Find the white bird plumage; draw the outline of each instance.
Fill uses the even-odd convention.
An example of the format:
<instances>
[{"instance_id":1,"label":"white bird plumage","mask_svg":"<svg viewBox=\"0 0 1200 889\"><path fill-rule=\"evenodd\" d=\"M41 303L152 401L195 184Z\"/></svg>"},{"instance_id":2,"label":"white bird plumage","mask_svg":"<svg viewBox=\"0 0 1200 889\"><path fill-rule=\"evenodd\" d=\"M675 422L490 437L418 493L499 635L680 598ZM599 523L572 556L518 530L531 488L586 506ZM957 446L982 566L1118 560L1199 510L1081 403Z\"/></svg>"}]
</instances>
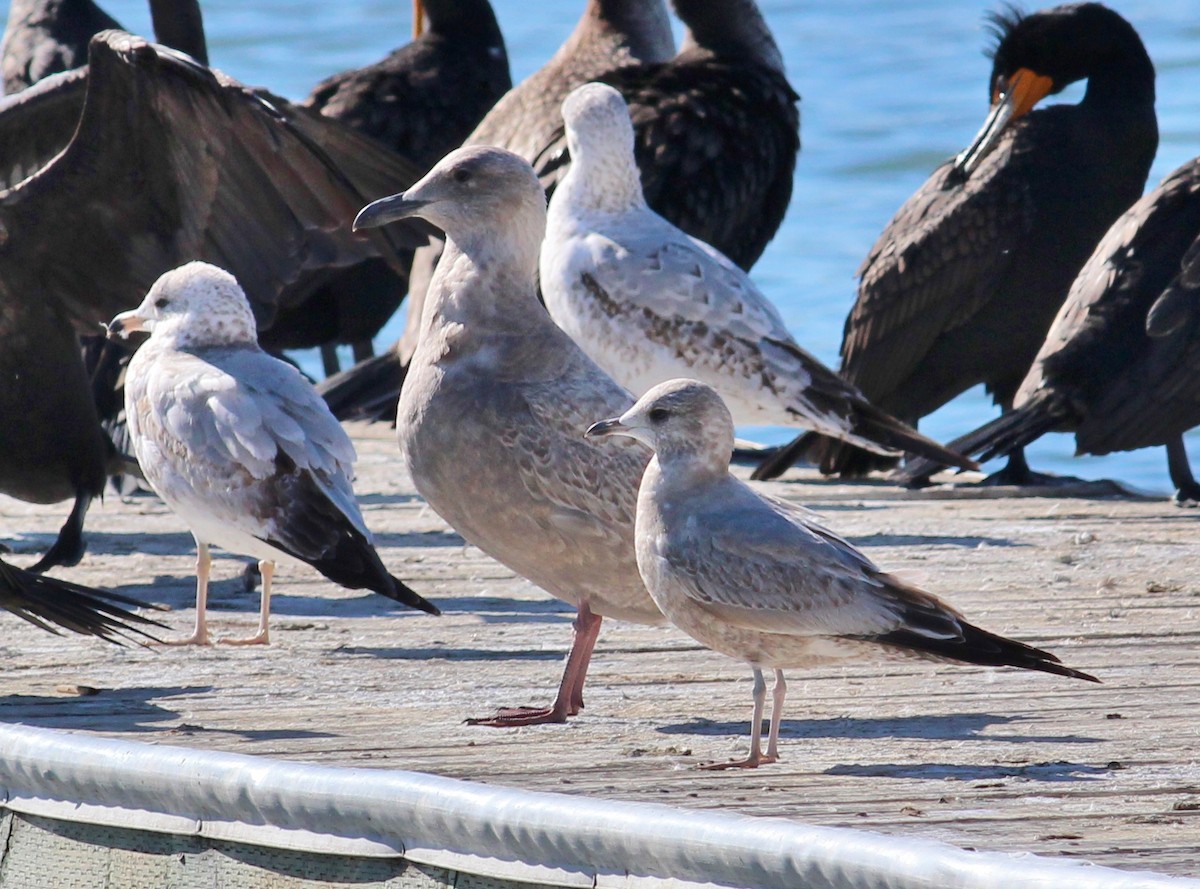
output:
<instances>
[{"instance_id":1,"label":"white bird plumage","mask_svg":"<svg viewBox=\"0 0 1200 889\"><path fill-rule=\"evenodd\" d=\"M562 105L572 165L551 199L539 270L544 301L553 319L612 377L637 395L665 380L683 375L708 382L722 393L737 423L802 427L833 436L878 453L893 454L896 447L944 449L870 405L856 389L796 344L778 311L741 269L712 247L686 234L650 209L644 198L634 155L634 133L624 98L610 86L594 82L575 89Z\"/></svg>"},{"instance_id":2,"label":"white bird plumage","mask_svg":"<svg viewBox=\"0 0 1200 889\"><path fill-rule=\"evenodd\" d=\"M750 757L720 766L751 766L776 760L784 691L782 668L891 653L996 665L1005 664L1085 679L1093 677L1060 665L1054 655L976 628L947 603L886 573L841 537L821 526L809 511L761 494L727 472L733 441L733 418L715 390L700 381L678 379L656 385L621 417L602 421L589 428L589 436L628 435L655 449L640 488L636 524L638 567L654 601L675 625L712 649L746 661L755 673L755 707ZM776 688L767 753L764 758L760 745L761 716L765 700L764 666L776 670Z\"/></svg>"},{"instance_id":3,"label":"white bird plumage","mask_svg":"<svg viewBox=\"0 0 1200 889\"><path fill-rule=\"evenodd\" d=\"M351 486L355 450L347 434L297 369L263 352L257 343L255 322L248 301L232 275L208 263L192 262L161 275L138 308L118 315L109 327L116 334L144 328L152 334L129 363L125 386L127 423L137 459L154 491L187 523L198 543L196 631L184 643L206 644L208 638L205 611L210 545L258 558L264 573L259 632L244 643L267 643L271 579L275 563L307 563L343 585L366 587L415 607L437 611L385 571L374 549Z\"/></svg>"}]
</instances>

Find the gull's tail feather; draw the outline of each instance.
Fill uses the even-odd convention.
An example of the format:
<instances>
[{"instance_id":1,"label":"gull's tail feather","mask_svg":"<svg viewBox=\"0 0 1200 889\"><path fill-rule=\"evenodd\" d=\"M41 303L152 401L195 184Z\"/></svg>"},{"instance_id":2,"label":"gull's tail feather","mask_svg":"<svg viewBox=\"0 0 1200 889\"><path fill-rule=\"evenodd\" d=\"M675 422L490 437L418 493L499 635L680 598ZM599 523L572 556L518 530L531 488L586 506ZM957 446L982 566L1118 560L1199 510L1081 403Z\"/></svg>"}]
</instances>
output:
<instances>
[{"instance_id":1,"label":"gull's tail feather","mask_svg":"<svg viewBox=\"0 0 1200 889\"><path fill-rule=\"evenodd\" d=\"M407 370L395 349L391 348L382 354L366 359L318 384L317 388L332 412L340 420L365 420L371 422L395 422L398 398Z\"/></svg>"},{"instance_id":2,"label":"gull's tail feather","mask_svg":"<svg viewBox=\"0 0 1200 889\"><path fill-rule=\"evenodd\" d=\"M956 638L929 637L916 630L904 628L885 634L870 637L873 641L907 650L918 654L968 663L991 666L1010 666L1049 673L1092 682L1101 681L1092 675L1063 665L1058 657L1051 653L1023 643L994 634L961 620L961 636Z\"/></svg>"},{"instance_id":3,"label":"gull's tail feather","mask_svg":"<svg viewBox=\"0 0 1200 889\"><path fill-rule=\"evenodd\" d=\"M150 608L154 607L137 599L108 591L91 588L65 580L26 571L0 560L0 606L36 626L54 633L60 628L83 635L94 636L119 644L125 639L159 641L142 627L164 627L161 623L139 615L121 606Z\"/></svg>"}]
</instances>

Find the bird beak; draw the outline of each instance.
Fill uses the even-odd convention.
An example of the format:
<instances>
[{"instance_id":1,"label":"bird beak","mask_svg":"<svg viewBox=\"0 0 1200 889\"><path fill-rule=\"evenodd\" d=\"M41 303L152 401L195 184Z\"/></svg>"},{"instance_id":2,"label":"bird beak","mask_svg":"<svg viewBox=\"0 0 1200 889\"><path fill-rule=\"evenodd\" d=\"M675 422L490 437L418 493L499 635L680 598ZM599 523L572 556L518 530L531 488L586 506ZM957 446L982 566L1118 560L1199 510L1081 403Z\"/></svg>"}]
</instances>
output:
<instances>
[{"instance_id":1,"label":"bird beak","mask_svg":"<svg viewBox=\"0 0 1200 889\"><path fill-rule=\"evenodd\" d=\"M130 333L147 330L143 320L137 313L136 309L117 314L107 326L107 334L109 338L127 338Z\"/></svg>"},{"instance_id":2,"label":"bird beak","mask_svg":"<svg viewBox=\"0 0 1200 889\"><path fill-rule=\"evenodd\" d=\"M409 198L407 191L377 200L362 209L355 218L352 228L357 231L367 228L376 228L391 222L416 215L421 208L427 205L432 201Z\"/></svg>"},{"instance_id":3,"label":"bird beak","mask_svg":"<svg viewBox=\"0 0 1200 889\"><path fill-rule=\"evenodd\" d=\"M970 176L995 146L1004 130L1011 124L1030 111L1039 101L1053 90L1054 83L1052 78L1041 75L1028 68L1020 68L1008 81L1003 91L997 91L990 112L981 129L969 147L956 157L954 170L964 179Z\"/></svg>"},{"instance_id":4,"label":"bird beak","mask_svg":"<svg viewBox=\"0 0 1200 889\"><path fill-rule=\"evenodd\" d=\"M622 434L627 432L630 428L623 424L619 418L612 418L596 422L586 430L585 437L603 437L615 434Z\"/></svg>"},{"instance_id":5,"label":"bird beak","mask_svg":"<svg viewBox=\"0 0 1200 889\"><path fill-rule=\"evenodd\" d=\"M424 33L425 27L425 12L422 0L414 0L413 5L413 28L412 39L417 39Z\"/></svg>"}]
</instances>

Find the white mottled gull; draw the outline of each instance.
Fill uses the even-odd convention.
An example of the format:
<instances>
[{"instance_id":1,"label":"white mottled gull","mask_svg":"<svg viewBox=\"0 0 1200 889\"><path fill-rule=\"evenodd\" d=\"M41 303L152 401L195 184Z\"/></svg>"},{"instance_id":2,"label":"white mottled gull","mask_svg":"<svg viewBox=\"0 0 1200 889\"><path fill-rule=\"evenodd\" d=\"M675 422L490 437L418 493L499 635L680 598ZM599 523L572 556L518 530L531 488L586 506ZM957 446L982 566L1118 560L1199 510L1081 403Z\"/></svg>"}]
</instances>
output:
<instances>
[{"instance_id":1,"label":"white mottled gull","mask_svg":"<svg viewBox=\"0 0 1200 889\"><path fill-rule=\"evenodd\" d=\"M885 455L900 449L930 454L966 469L976 466L875 407L854 387L796 344L776 309L743 271L711 246L686 234L649 208L645 200L634 154L634 132L624 99L613 87L593 82L573 91L562 105L572 166L550 201L546 238L540 258L540 282L549 314L604 370L637 395L655 384L681 375L700 379L719 389L738 423L805 427Z\"/></svg>"},{"instance_id":2,"label":"white mottled gull","mask_svg":"<svg viewBox=\"0 0 1200 889\"><path fill-rule=\"evenodd\" d=\"M603 615L644 623L663 622L638 573L633 544L637 487L649 455L631 442L611 442L594 449L581 434L593 417L625 410L634 399L594 364L552 320L538 302L534 280L545 223L545 196L528 162L500 148L471 147L452 152L407 192L374 202L360 213L355 227L373 226L417 214L446 231L446 249L428 289L418 342L399 401L397 427L401 451L420 495L464 538L554 596L578 607L574 641L555 702L551 707L505 709L480 724L507 726L565 720L582 706L582 686Z\"/></svg>"},{"instance_id":3,"label":"white mottled gull","mask_svg":"<svg viewBox=\"0 0 1200 889\"><path fill-rule=\"evenodd\" d=\"M1093 681L1095 677L1061 665L1055 655L974 627L947 603L886 573L846 541L818 524L808 510L760 494L727 472L733 444L733 422L717 391L695 380L672 380L652 388L620 417L599 422L588 429L588 436L626 435L649 445L655 452L641 484L636 519L637 566L655 602L673 623L708 647L750 663L754 674L754 710L749 758L712 767L751 767L778 759L778 736L786 687L781 669L862 656L908 655L987 665L1008 665ZM762 668L773 668L776 679L767 753L761 753L761 726L766 690Z\"/></svg>"},{"instance_id":4,"label":"white mottled gull","mask_svg":"<svg viewBox=\"0 0 1200 889\"><path fill-rule=\"evenodd\" d=\"M267 643L271 582L276 562L305 562L334 582L353 589L367 588L414 608L437 614L439 610L388 573L376 552L349 483L355 454L351 441L315 391L292 366L267 354L258 346L255 322L245 295L232 274L204 262L192 262L161 275L138 308L115 316L109 327L111 335L146 329L151 336L130 361L124 386L129 434L142 470L157 494L188 524L197 542L197 609L195 632L180 644L207 644L206 601L211 545L259 558L263 581L259 632L245 640L221 640L244 644Z\"/></svg>"}]
</instances>

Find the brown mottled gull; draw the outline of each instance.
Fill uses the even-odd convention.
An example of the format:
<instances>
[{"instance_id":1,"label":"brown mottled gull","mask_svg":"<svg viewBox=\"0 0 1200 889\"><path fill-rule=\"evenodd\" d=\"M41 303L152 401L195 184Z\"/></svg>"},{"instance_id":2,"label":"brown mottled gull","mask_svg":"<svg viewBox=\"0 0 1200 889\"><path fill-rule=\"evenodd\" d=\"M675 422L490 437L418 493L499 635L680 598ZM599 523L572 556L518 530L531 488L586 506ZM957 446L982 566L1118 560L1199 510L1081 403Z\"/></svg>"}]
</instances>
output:
<instances>
[{"instance_id":1,"label":"brown mottled gull","mask_svg":"<svg viewBox=\"0 0 1200 889\"><path fill-rule=\"evenodd\" d=\"M205 262L192 262L161 275L138 308L117 315L110 324L111 335L148 329L151 338L136 352L127 369L125 396L130 437L146 479L160 496L190 527L198 545L196 631L181 644L207 644L206 601L211 545L259 558L263 581L258 633L245 640L221 640L249 644L267 644L271 583L276 562L306 563L334 582L353 589L367 588L407 605L435 614L439 610L388 573L376 552L349 483L355 454L352 442L313 389L294 367L267 354L258 346L255 322L246 296L231 274Z\"/></svg>"},{"instance_id":2,"label":"brown mottled gull","mask_svg":"<svg viewBox=\"0 0 1200 889\"><path fill-rule=\"evenodd\" d=\"M374 202L360 213L355 227L374 226L418 214L447 232L446 249L428 290L417 348L398 405L397 429L402 453L419 493L463 537L551 594L577 607L575 638L554 706L505 710L483 723L504 726L565 720L582 706L582 686L603 615L649 624L663 621L638 574L633 545L636 492L648 455L631 442L610 442L594 449L581 435L592 417L625 410L634 399L601 370L553 322L538 301L534 281L545 224L545 196L529 164L510 151L475 146L451 153L409 191Z\"/></svg>"},{"instance_id":3,"label":"brown mottled gull","mask_svg":"<svg viewBox=\"0 0 1200 889\"><path fill-rule=\"evenodd\" d=\"M785 691L783 668L875 655L908 655L987 665L1008 665L1092 681L1094 677L1060 664L1055 655L974 627L949 604L880 570L861 552L816 522L808 510L762 495L729 474L727 466L733 446L733 424L728 410L713 388L695 380L672 380L654 387L620 417L595 423L588 436L627 435L655 450L640 487L637 516L637 562L654 602L673 623L706 646L750 663L754 674L754 709L749 757L711 767L751 767L778 759L778 737ZM762 668L773 668L776 679L767 753L761 753L761 726L766 690Z\"/></svg>"}]
</instances>

